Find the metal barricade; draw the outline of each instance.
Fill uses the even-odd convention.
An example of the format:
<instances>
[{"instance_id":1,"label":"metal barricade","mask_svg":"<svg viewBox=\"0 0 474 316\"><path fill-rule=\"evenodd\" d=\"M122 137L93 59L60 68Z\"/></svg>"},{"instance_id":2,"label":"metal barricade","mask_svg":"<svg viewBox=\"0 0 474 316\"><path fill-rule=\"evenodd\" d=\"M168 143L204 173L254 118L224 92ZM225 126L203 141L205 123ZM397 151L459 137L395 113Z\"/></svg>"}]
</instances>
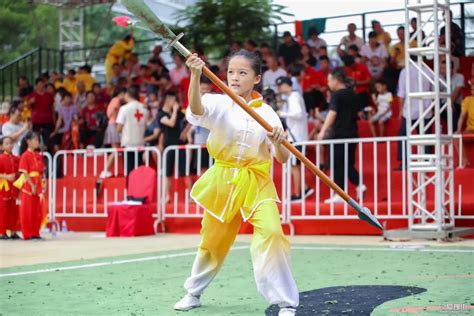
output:
<instances>
[{"instance_id":1,"label":"metal barricade","mask_svg":"<svg viewBox=\"0 0 474 316\"><path fill-rule=\"evenodd\" d=\"M161 161L161 152L155 147L138 147L132 148L89 149L79 150L60 150L53 157L52 206L52 218L63 217L99 218L107 216L107 203L112 202L119 202L127 198L127 189L122 178L126 178L130 170L139 166L141 159L146 166L156 166L157 172L157 203L155 228L159 221L159 196L161 183L160 179ZM108 192L107 186L99 192L97 183L104 185L105 181L115 182L113 192ZM111 171L111 176L106 180L100 179L100 173L105 170Z\"/></svg>"},{"instance_id":2,"label":"metal barricade","mask_svg":"<svg viewBox=\"0 0 474 316\"><path fill-rule=\"evenodd\" d=\"M42 155L46 161L45 166L47 176L45 177L46 185L46 193L48 204L48 223L57 226L54 228L59 229L59 223L55 220L54 211L53 185L53 180L52 173L54 172L53 167L53 159L50 153L46 152L41 152Z\"/></svg>"},{"instance_id":3,"label":"metal barricade","mask_svg":"<svg viewBox=\"0 0 474 316\"><path fill-rule=\"evenodd\" d=\"M193 182L206 171L205 170L213 164L213 159L207 154L206 145L173 145L166 148L163 153L162 175L161 212L160 222L164 222L166 218L201 218L204 211L202 207L194 202L190 197L190 193ZM286 191L286 178L285 165L281 165L274 161L271 171L271 175L282 180L280 188L281 192L280 197L287 196L283 193ZM286 213L284 198L281 198L283 205L282 204L281 219L283 224L288 224L288 216ZM173 183L174 190L169 190L169 201L167 201L167 188L171 188Z\"/></svg>"}]
</instances>

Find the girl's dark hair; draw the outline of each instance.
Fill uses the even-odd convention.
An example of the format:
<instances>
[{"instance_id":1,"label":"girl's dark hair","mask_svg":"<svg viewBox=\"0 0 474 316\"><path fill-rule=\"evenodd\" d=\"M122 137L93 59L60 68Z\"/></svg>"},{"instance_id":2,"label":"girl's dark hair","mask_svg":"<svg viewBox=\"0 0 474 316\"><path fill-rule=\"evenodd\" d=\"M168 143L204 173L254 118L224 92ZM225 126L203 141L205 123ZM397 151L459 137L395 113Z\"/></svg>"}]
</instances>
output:
<instances>
[{"instance_id":1,"label":"girl's dark hair","mask_svg":"<svg viewBox=\"0 0 474 316\"><path fill-rule=\"evenodd\" d=\"M231 59L235 57L242 57L247 59L250 63L252 68L255 73L256 76L261 75L262 71L261 69L262 67L262 63L260 58L258 54L241 49L240 51L234 53L230 56L230 60Z\"/></svg>"},{"instance_id":2,"label":"girl's dark hair","mask_svg":"<svg viewBox=\"0 0 474 316\"><path fill-rule=\"evenodd\" d=\"M5 141L7 139L9 139L13 142L14 142L12 137L10 136L4 136L4 137L0 139L0 142L3 146Z\"/></svg>"},{"instance_id":3,"label":"girl's dark hair","mask_svg":"<svg viewBox=\"0 0 474 316\"><path fill-rule=\"evenodd\" d=\"M38 134L37 133L33 131L28 131L22 139L20 147L20 156L26 151L28 147L28 143L27 142L35 137L39 138Z\"/></svg>"},{"instance_id":4,"label":"girl's dark hair","mask_svg":"<svg viewBox=\"0 0 474 316\"><path fill-rule=\"evenodd\" d=\"M354 82L352 78L348 76L348 75L346 72L343 68L339 67L332 71L331 76L338 81L344 84L348 88L352 88L354 84Z\"/></svg>"}]
</instances>

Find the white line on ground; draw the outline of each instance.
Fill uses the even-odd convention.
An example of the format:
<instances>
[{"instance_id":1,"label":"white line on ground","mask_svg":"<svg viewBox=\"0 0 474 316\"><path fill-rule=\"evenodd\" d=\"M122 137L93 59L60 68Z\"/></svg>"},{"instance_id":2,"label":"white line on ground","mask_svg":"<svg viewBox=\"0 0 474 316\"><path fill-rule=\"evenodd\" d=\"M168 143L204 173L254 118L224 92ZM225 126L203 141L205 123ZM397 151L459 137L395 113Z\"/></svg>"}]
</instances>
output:
<instances>
[{"instance_id":1,"label":"white line on ground","mask_svg":"<svg viewBox=\"0 0 474 316\"><path fill-rule=\"evenodd\" d=\"M195 256L197 252L191 252L177 253L165 255L147 257L121 260L101 262L81 265L60 267L10 273L0 274L0 278L19 276L44 273L91 268L113 265L117 265L148 261L168 259L189 256ZM407 248L409 249L399 248L377 248L345 247L306 246L292 246L292 250L316 250L323 251L332 250L355 251L376 251L399 252L427 252L450 253L474 253L474 250L460 249L433 249L427 248L419 249ZM232 250L250 249L248 246L238 246L231 249Z\"/></svg>"}]
</instances>

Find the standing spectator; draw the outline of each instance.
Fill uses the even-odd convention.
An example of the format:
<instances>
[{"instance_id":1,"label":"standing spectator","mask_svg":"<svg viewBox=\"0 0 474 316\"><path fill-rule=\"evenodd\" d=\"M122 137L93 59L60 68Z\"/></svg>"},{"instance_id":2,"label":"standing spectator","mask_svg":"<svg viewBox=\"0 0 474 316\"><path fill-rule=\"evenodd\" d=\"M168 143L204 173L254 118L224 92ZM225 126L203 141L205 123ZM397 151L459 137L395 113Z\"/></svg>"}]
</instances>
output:
<instances>
[{"instance_id":1,"label":"standing spectator","mask_svg":"<svg viewBox=\"0 0 474 316\"><path fill-rule=\"evenodd\" d=\"M13 146L12 153L16 156L20 156L20 147L21 141L23 137L28 131L32 125L29 123L21 123L21 110L15 106L11 106L8 113L9 117L9 121L2 125L2 135L7 136L12 140Z\"/></svg>"},{"instance_id":2,"label":"standing spectator","mask_svg":"<svg viewBox=\"0 0 474 316\"><path fill-rule=\"evenodd\" d=\"M357 117L357 108L353 101L357 99L351 84L351 80L343 69L339 68L332 72L328 78L328 84L331 91L331 98L329 106L329 111L323 126L317 137L318 141L326 138L335 139L358 138ZM345 189L345 169L348 168L347 172L350 182L357 186L356 189L359 199L367 189L365 185L359 182L359 175L355 167L355 159L356 143L349 143L347 152L348 162L347 167L345 164L345 149L346 144L338 144L334 145L334 164L330 167L334 168L334 181L341 188ZM339 195L334 195L324 202L329 204L345 202Z\"/></svg>"},{"instance_id":3,"label":"standing spectator","mask_svg":"<svg viewBox=\"0 0 474 316\"><path fill-rule=\"evenodd\" d=\"M309 29L308 34L309 39L305 43L310 47L312 55L317 59L319 58L319 48L323 46L327 46L327 44L325 40L321 38L319 38L319 34L316 28L313 27Z\"/></svg>"},{"instance_id":4,"label":"standing spectator","mask_svg":"<svg viewBox=\"0 0 474 316\"><path fill-rule=\"evenodd\" d=\"M264 87L270 87L273 91L277 92L276 79L282 76L286 76L286 71L278 65L277 59L273 56L271 56L267 58L267 65L269 69L263 73L263 77L262 82Z\"/></svg>"},{"instance_id":5,"label":"standing spectator","mask_svg":"<svg viewBox=\"0 0 474 316\"><path fill-rule=\"evenodd\" d=\"M456 71L453 60L451 63L451 95L452 117L452 122L453 130L457 125L461 112L461 104L463 100L463 92L465 85L465 81L464 76ZM442 59L440 65L440 75L446 80L448 75L447 74L446 59ZM441 83L440 85L441 91L445 92L446 90Z\"/></svg>"},{"instance_id":6,"label":"standing spectator","mask_svg":"<svg viewBox=\"0 0 474 316\"><path fill-rule=\"evenodd\" d=\"M376 82L375 86L377 93L374 102L377 106L377 110L376 114L372 116L369 120L369 124L373 137L377 137L378 136L383 137L385 134L385 126L387 122L392 116L392 105L393 99L392 94L388 91L387 87L387 83L384 79L380 79ZM377 134L375 124L379 125L379 134Z\"/></svg>"},{"instance_id":7,"label":"standing spectator","mask_svg":"<svg viewBox=\"0 0 474 316\"><path fill-rule=\"evenodd\" d=\"M355 34L355 33L357 29L356 25L354 23L350 23L347 27L349 34L342 37L340 41L340 43L337 49L338 54L341 58L347 54L347 51L351 45L356 45L360 51L364 43L363 39Z\"/></svg>"},{"instance_id":8,"label":"standing spectator","mask_svg":"<svg viewBox=\"0 0 474 316\"><path fill-rule=\"evenodd\" d=\"M279 61L282 67L286 69L290 69L288 68L299 59L301 55L300 50L300 46L293 38L290 32L286 31L283 35L283 43L279 45L278 55Z\"/></svg>"},{"instance_id":9,"label":"standing spectator","mask_svg":"<svg viewBox=\"0 0 474 316\"><path fill-rule=\"evenodd\" d=\"M54 96L49 93L45 91L45 87L43 79L37 79L36 84L35 91L30 94L29 99L30 106L32 110L32 118L33 130L39 133L42 141L48 149L50 144L49 137L54 128Z\"/></svg>"},{"instance_id":10,"label":"standing spectator","mask_svg":"<svg viewBox=\"0 0 474 316\"><path fill-rule=\"evenodd\" d=\"M292 80L284 75L283 77L278 78L276 82L279 90L285 102L281 110L277 111L277 115L285 121L286 128L291 142L302 142L308 140L308 116L303 98L301 94L293 90L292 85ZM294 186L294 193L291 197L291 201L294 202L301 201L302 196L301 187L301 170L300 166L301 162L297 159L293 159L293 163L291 168ZM306 186L304 194L305 199L306 198L315 191L307 186ZM298 149L302 150L300 145Z\"/></svg>"},{"instance_id":11,"label":"standing spectator","mask_svg":"<svg viewBox=\"0 0 474 316\"><path fill-rule=\"evenodd\" d=\"M116 87L120 86L119 85L119 81L122 79L125 79L126 81L126 78L123 72L123 67L118 63L112 65L111 76L109 80L107 82Z\"/></svg>"},{"instance_id":12,"label":"standing spectator","mask_svg":"<svg viewBox=\"0 0 474 316\"><path fill-rule=\"evenodd\" d=\"M138 74L140 66L137 54L133 53L130 53L128 57L125 60L124 66L122 71L124 76L130 79L136 77Z\"/></svg>"},{"instance_id":13,"label":"standing spectator","mask_svg":"<svg viewBox=\"0 0 474 316\"><path fill-rule=\"evenodd\" d=\"M106 74L106 82L110 82L112 78L112 69L115 64L122 64L123 60L127 58L132 51L135 45L135 41L133 35L134 34L129 34L124 38L116 42L109 50L107 54L105 62Z\"/></svg>"},{"instance_id":14,"label":"standing spectator","mask_svg":"<svg viewBox=\"0 0 474 316\"><path fill-rule=\"evenodd\" d=\"M137 147L144 146L145 142L144 138L146 126L149 114L145 106L138 101L139 95L138 87L134 86L128 88L124 97L126 104L120 108L116 121L117 125L117 130L121 135L121 146L126 148L129 147ZM134 169L135 165L140 165L141 155L138 155L138 161L135 162L135 152L127 152L127 167L127 175Z\"/></svg>"},{"instance_id":15,"label":"standing spectator","mask_svg":"<svg viewBox=\"0 0 474 316\"><path fill-rule=\"evenodd\" d=\"M185 115L180 110L180 106L178 102L177 96L174 92L170 91L166 93L163 106L158 114L157 119L163 132L164 142L164 146L163 150L172 145L180 145L185 143L180 139L185 121ZM169 202L170 178L173 174L175 162L175 156L173 154L169 156L166 173L165 192L165 201ZM178 157L179 161L179 176L185 176L185 169L186 157L185 152L181 150Z\"/></svg>"},{"instance_id":16,"label":"standing spectator","mask_svg":"<svg viewBox=\"0 0 474 316\"><path fill-rule=\"evenodd\" d=\"M365 44L361 49L360 54L368 65L369 67L372 66L371 62L371 58L374 56L378 57L382 63L384 67L386 63L386 59L388 58L388 54L386 49L385 46L377 41L377 34L374 32L370 32L369 35L369 40L368 44Z\"/></svg>"},{"instance_id":17,"label":"standing spectator","mask_svg":"<svg viewBox=\"0 0 474 316\"><path fill-rule=\"evenodd\" d=\"M160 45L156 45L153 50L152 54L148 60L149 63L152 60L159 60L163 65L165 64L163 58L162 60L161 54L163 51L163 47Z\"/></svg>"},{"instance_id":18,"label":"standing spectator","mask_svg":"<svg viewBox=\"0 0 474 316\"><path fill-rule=\"evenodd\" d=\"M412 29L412 32L410 32L410 38L412 38L417 30L417 19L418 18L414 17L410 20L410 25ZM416 47L417 45L417 35L410 43L410 47ZM425 35L424 31L421 31L421 40L424 40L425 36Z\"/></svg>"},{"instance_id":19,"label":"standing spectator","mask_svg":"<svg viewBox=\"0 0 474 316\"><path fill-rule=\"evenodd\" d=\"M471 95L467 97L463 100L461 110L461 114L457 123L457 127L455 133L458 134L467 134L474 135L474 82L471 82ZM464 168L470 166L471 164L466 154L466 151L463 151L462 160L460 164L460 168ZM454 143L456 150L458 150L457 146L459 142L455 141ZM464 123L466 123L466 126L463 130Z\"/></svg>"},{"instance_id":20,"label":"standing spectator","mask_svg":"<svg viewBox=\"0 0 474 316\"><path fill-rule=\"evenodd\" d=\"M304 70L304 67L300 64L295 64L291 67L290 72L290 74L292 83L292 87L294 91L297 91L302 97L303 93L303 90L301 86L300 81L301 74Z\"/></svg>"},{"instance_id":21,"label":"standing spectator","mask_svg":"<svg viewBox=\"0 0 474 316\"><path fill-rule=\"evenodd\" d=\"M77 84L78 80L76 78L76 73L74 69L70 69L67 74L63 84L64 88L70 93L74 96L76 95L77 91Z\"/></svg>"},{"instance_id":22,"label":"standing spectator","mask_svg":"<svg viewBox=\"0 0 474 316\"><path fill-rule=\"evenodd\" d=\"M375 20L374 20L371 22L373 31L376 33L377 37L377 42L381 43L387 50L389 46L391 41L391 37L389 33L385 31L379 21Z\"/></svg>"},{"instance_id":23,"label":"standing spectator","mask_svg":"<svg viewBox=\"0 0 474 316\"><path fill-rule=\"evenodd\" d=\"M93 139L95 148L100 148L103 143L103 134L101 121L103 118L103 114L104 110L98 107L96 103L96 99L95 95L91 90L87 94L87 105L83 108L81 113L82 119L81 142L82 149L87 143Z\"/></svg>"},{"instance_id":24,"label":"standing spectator","mask_svg":"<svg viewBox=\"0 0 474 316\"><path fill-rule=\"evenodd\" d=\"M158 92L160 88L160 79L162 75L167 74L168 74L169 71L161 61L160 59L152 59L147 63L149 73L151 78L148 82L147 93L147 94L153 92L153 91Z\"/></svg>"},{"instance_id":25,"label":"standing spectator","mask_svg":"<svg viewBox=\"0 0 474 316\"><path fill-rule=\"evenodd\" d=\"M63 139L71 137L71 132L73 121L77 118L79 114L76 107L73 103L72 95L68 92L66 92L63 97L61 106L59 110L55 128L50 136L54 145L55 145L54 151L58 151L63 143Z\"/></svg>"},{"instance_id":26,"label":"standing spectator","mask_svg":"<svg viewBox=\"0 0 474 316\"><path fill-rule=\"evenodd\" d=\"M176 87L178 87L183 79L187 77L189 77L189 73L187 69L184 65L184 59L181 55L177 54L176 54L174 58L175 63L176 67L170 71L169 75L171 79L172 84Z\"/></svg>"},{"instance_id":27,"label":"standing spectator","mask_svg":"<svg viewBox=\"0 0 474 316\"><path fill-rule=\"evenodd\" d=\"M54 85L55 89L58 89L64 86L63 85L62 75L55 71L54 70L51 74L50 82Z\"/></svg>"},{"instance_id":28,"label":"standing spectator","mask_svg":"<svg viewBox=\"0 0 474 316\"><path fill-rule=\"evenodd\" d=\"M86 65L80 67L78 72L76 76L77 81L81 81L84 82L85 86L85 91L91 91L93 86L96 82L96 79L92 76L91 71L91 66L90 66L86 64Z\"/></svg>"},{"instance_id":29,"label":"standing spectator","mask_svg":"<svg viewBox=\"0 0 474 316\"><path fill-rule=\"evenodd\" d=\"M402 107L400 113L401 122L399 136L406 136L407 134L406 125L409 112L410 114L412 126L420 116L420 109L425 112L432 102L428 99L411 98L411 103L408 105L406 97L408 92L433 91L430 80L433 80L432 72L424 63L421 75L418 68L410 63L407 63L407 65L400 73L398 85L398 96L400 99L400 103ZM398 142L397 159L402 163L396 170L403 170L405 167L402 162L406 160L407 150L405 150L405 157L403 157L403 146L402 142ZM409 91L406 91L406 82L408 78L406 67L410 67L409 73L410 75L410 82ZM429 123L432 113L425 118L425 126ZM431 148L426 148L426 152L432 152ZM421 77L421 86L419 86L419 77ZM415 55L409 57L416 59ZM417 130L419 133L419 124Z\"/></svg>"},{"instance_id":30,"label":"standing spectator","mask_svg":"<svg viewBox=\"0 0 474 316\"><path fill-rule=\"evenodd\" d=\"M450 9L449 19L450 23L451 41L451 54L456 57L461 57L465 56L465 35L461 28L457 24L453 22L453 15ZM440 30L440 44L445 46L446 40L445 35L446 31L446 27L444 25Z\"/></svg>"},{"instance_id":31,"label":"standing spectator","mask_svg":"<svg viewBox=\"0 0 474 316\"><path fill-rule=\"evenodd\" d=\"M351 56L346 56L343 60L345 65L344 69L348 76L354 80L355 90L357 96L358 106L356 106L356 110L360 112L364 109L369 105L369 86L371 79L371 75L368 68L365 64L357 63L353 60L355 59Z\"/></svg>"},{"instance_id":32,"label":"standing spectator","mask_svg":"<svg viewBox=\"0 0 474 316\"><path fill-rule=\"evenodd\" d=\"M37 240L41 240L40 233L41 224L43 217L41 205L41 196L43 192L42 180L44 168L43 158L38 151L40 146L39 135L34 132L28 132L23 139L20 151L19 172L21 173L20 177L14 184L20 191L20 217L22 236L24 240L32 239Z\"/></svg>"},{"instance_id":33,"label":"standing spectator","mask_svg":"<svg viewBox=\"0 0 474 316\"><path fill-rule=\"evenodd\" d=\"M13 239L20 239L16 232L19 226L19 211L17 203L18 192L13 184L17 177L19 166L19 157L12 153L13 145L13 139L5 135L1 140L3 147L3 154L0 154L0 240ZM10 232L10 237L5 233L8 229Z\"/></svg>"},{"instance_id":34,"label":"standing spectator","mask_svg":"<svg viewBox=\"0 0 474 316\"><path fill-rule=\"evenodd\" d=\"M398 43L390 47L389 54L389 67L386 68L384 76L388 83L389 91L394 92L396 91L396 87L398 82L398 78L401 71L405 66L405 27L401 26L397 28L397 35L399 39Z\"/></svg>"}]
</instances>

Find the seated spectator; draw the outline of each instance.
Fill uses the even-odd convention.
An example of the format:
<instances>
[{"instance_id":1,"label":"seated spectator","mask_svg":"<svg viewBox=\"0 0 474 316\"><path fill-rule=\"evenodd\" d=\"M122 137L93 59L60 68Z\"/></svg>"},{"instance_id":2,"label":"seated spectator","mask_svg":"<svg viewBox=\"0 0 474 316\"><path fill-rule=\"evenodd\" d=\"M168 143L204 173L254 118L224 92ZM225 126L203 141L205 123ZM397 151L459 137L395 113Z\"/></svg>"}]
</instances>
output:
<instances>
[{"instance_id":1,"label":"seated spectator","mask_svg":"<svg viewBox=\"0 0 474 316\"><path fill-rule=\"evenodd\" d=\"M368 67L372 78L375 80L382 78L384 72L384 68L383 64L381 60L378 56L374 55L375 56L372 56L369 63L368 62Z\"/></svg>"},{"instance_id":2,"label":"seated spectator","mask_svg":"<svg viewBox=\"0 0 474 316\"><path fill-rule=\"evenodd\" d=\"M86 65L80 67L78 72L76 76L77 81L81 81L84 82L85 86L85 91L91 91L94 83L96 83L96 79L92 76L91 71L91 66L90 66L86 64Z\"/></svg>"},{"instance_id":3,"label":"seated spectator","mask_svg":"<svg viewBox=\"0 0 474 316\"><path fill-rule=\"evenodd\" d=\"M330 60L328 56L325 55L321 55L319 61L319 72L321 73L322 77L327 78L331 71L330 62ZM326 81L327 83L327 80Z\"/></svg>"},{"instance_id":4,"label":"seated spectator","mask_svg":"<svg viewBox=\"0 0 474 316\"><path fill-rule=\"evenodd\" d=\"M104 135L103 126L103 120L105 119L104 112L103 108L99 108L96 102L96 97L93 91L89 91L87 94L87 105L82 109L81 116L82 119L81 122L82 127L80 132L80 136L81 148L84 148L93 138L93 143L95 148L100 148L103 143L103 133Z\"/></svg>"},{"instance_id":5,"label":"seated spectator","mask_svg":"<svg viewBox=\"0 0 474 316\"><path fill-rule=\"evenodd\" d=\"M391 37L389 33L385 31L379 21L375 20L374 20L371 22L373 31L376 33L377 37L377 42L381 43L387 50L389 46L391 41Z\"/></svg>"},{"instance_id":6,"label":"seated spectator","mask_svg":"<svg viewBox=\"0 0 474 316\"><path fill-rule=\"evenodd\" d=\"M126 78L123 72L123 67L118 63L117 63L112 66L111 76L109 81L107 82L115 86L119 86L119 80L123 78Z\"/></svg>"},{"instance_id":7,"label":"seated spectator","mask_svg":"<svg viewBox=\"0 0 474 316\"><path fill-rule=\"evenodd\" d=\"M268 87L277 92L276 79L282 76L286 76L286 71L282 68L279 65L276 58L273 56L271 56L267 58L267 65L269 69L263 73L262 81L263 87Z\"/></svg>"},{"instance_id":8,"label":"seated spectator","mask_svg":"<svg viewBox=\"0 0 474 316\"><path fill-rule=\"evenodd\" d=\"M328 62L329 68L331 71L339 67L339 60L335 58L330 58L328 54L327 47L325 46L323 46L318 49L319 56L317 61L316 70L320 70L321 69L320 60L321 56L325 56L326 57Z\"/></svg>"},{"instance_id":9,"label":"seated spectator","mask_svg":"<svg viewBox=\"0 0 474 316\"><path fill-rule=\"evenodd\" d=\"M73 100L72 96L69 92L65 92L62 99L62 104L59 110L55 127L54 131L52 132L50 136L54 145L54 152L58 151L61 148L68 149L66 144L67 140L71 140L71 132L73 121L77 120L79 114L77 110L77 107L73 104Z\"/></svg>"},{"instance_id":10,"label":"seated spectator","mask_svg":"<svg viewBox=\"0 0 474 316\"><path fill-rule=\"evenodd\" d=\"M377 34L374 32L369 32L369 40L368 44L365 44L361 49L360 54L363 58L364 61L370 68L371 64L371 58L376 55L381 61L384 68L386 64L386 59L388 58L388 54L385 46L377 41Z\"/></svg>"},{"instance_id":11,"label":"seated spectator","mask_svg":"<svg viewBox=\"0 0 474 316\"><path fill-rule=\"evenodd\" d=\"M400 25L397 29L397 35L399 39L399 42L390 47L390 59L389 63L391 67L400 71L405 67L405 27Z\"/></svg>"},{"instance_id":12,"label":"seated spectator","mask_svg":"<svg viewBox=\"0 0 474 316\"><path fill-rule=\"evenodd\" d=\"M327 86L327 81L322 74L314 69L317 60L313 57L311 57L306 64L300 78L300 82L302 87L303 92L303 96L308 114L312 117L314 117L315 108L325 108L326 98L325 96L328 89Z\"/></svg>"},{"instance_id":13,"label":"seated spectator","mask_svg":"<svg viewBox=\"0 0 474 316\"><path fill-rule=\"evenodd\" d=\"M343 60L345 65L344 69L348 76L354 80L355 90L358 99L357 103L358 103L357 111L361 112L363 110L368 107L369 103L369 85L371 80L371 76L370 72L368 68L365 64L355 62L353 56L347 56L343 58Z\"/></svg>"},{"instance_id":14,"label":"seated spectator","mask_svg":"<svg viewBox=\"0 0 474 316\"><path fill-rule=\"evenodd\" d=\"M70 69L67 74L65 79L64 80L63 85L66 90L73 95L73 98L76 95L77 91L77 84L78 80L76 78L76 73L74 69Z\"/></svg>"},{"instance_id":15,"label":"seated spectator","mask_svg":"<svg viewBox=\"0 0 474 316\"><path fill-rule=\"evenodd\" d=\"M456 71L453 60L451 62L451 96L452 118L452 125L454 129L457 125L458 121L461 114L461 104L463 100L463 92L465 85L465 80L464 76ZM447 74L446 59L442 59L440 63L440 73L441 77L445 80L447 79ZM445 92L446 90L442 84L440 84L440 91ZM446 117L447 112L445 111L442 114L446 120Z\"/></svg>"},{"instance_id":16,"label":"seated spectator","mask_svg":"<svg viewBox=\"0 0 474 316\"><path fill-rule=\"evenodd\" d=\"M255 41L251 40L246 40L244 44L244 49L250 52L252 52L256 54L261 58L262 57L260 52L258 51L257 47L257 43Z\"/></svg>"},{"instance_id":17,"label":"seated spectator","mask_svg":"<svg viewBox=\"0 0 474 316\"><path fill-rule=\"evenodd\" d=\"M99 108L103 108L105 109L110 100L110 97L106 89L102 89L101 84L99 83L94 83L92 87L92 91L95 93L96 97L96 101Z\"/></svg>"},{"instance_id":18,"label":"seated spectator","mask_svg":"<svg viewBox=\"0 0 474 316\"><path fill-rule=\"evenodd\" d=\"M160 59L153 59L149 61L147 65L148 69L148 75L150 76L150 80L148 80L147 93L147 94L152 92L154 91L158 92L160 87L160 79L162 75L169 73L168 69L165 67L164 63L162 63Z\"/></svg>"},{"instance_id":19,"label":"seated spectator","mask_svg":"<svg viewBox=\"0 0 474 316\"><path fill-rule=\"evenodd\" d=\"M267 43L262 43L260 46L260 50L262 65L262 73L266 71L268 69L267 62L268 61L266 61L268 57L273 56L273 54L269 44Z\"/></svg>"},{"instance_id":20,"label":"seated spectator","mask_svg":"<svg viewBox=\"0 0 474 316\"><path fill-rule=\"evenodd\" d=\"M292 85L293 90L297 92L302 96L303 94L303 90L300 83L301 73L303 72L304 68L301 64L295 64L291 67L290 72L290 76L292 83L291 87Z\"/></svg>"},{"instance_id":21,"label":"seated spectator","mask_svg":"<svg viewBox=\"0 0 474 316\"><path fill-rule=\"evenodd\" d=\"M313 27L309 29L308 34L309 39L305 42L310 48L312 54L317 60L319 56L319 48L323 46L327 47L327 44L325 40L321 38L319 38L319 34L316 28Z\"/></svg>"},{"instance_id":22,"label":"seated spectator","mask_svg":"<svg viewBox=\"0 0 474 316\"><path fill-rule=\"evenodd\" d=\"M55 71L53 71L52 73L51 71L50 83L52 83L54 85L55 89L58 89L64 86L63 85L62 75Z\"/></svg>"},{"instance_id":23,"label":"seated spectator","mask_svg":"<svg viewBox=\"0 0 474 316\"><path fill-rule=\"evenodd\" d=\"M471 95L465 98L462 102L461 110L461 114L457 123L457 127L455 133L458 134L469 134L474 135L474 82L471 82ZM471 164L466 154L466 151L463 151L462 163L460 163L460 167L463 168L470 166ZM454 141L455 148L458 150L457 145L458 147L458 142ZM465 128L462 127L466 124Z\"/></svg>"},{"instance_id":24,"label":"seated spectator","mask_svg":"<svg viewBox=\"0 0 474 316\"><path fill-rule=\"evenodd\" d=\"M392 105L393 99L392 94L388 91L387 82L382 79L378 79L375 85L375 88L377 92L377 96L373 96L374 100L377 110L375 114L369 118L369 124L373 137L381 136L380 137L385 136L385 130L386 122L391 118L392 114ZM379 127L379 132L378 134L375 125L377 124Z\"/></svg>"},{"instance_id":25,"label":"seated spectator","mask_svg":"<svg viewBox=\"0 0 474 316\"><path fill-rule=\"evenodd\" d=\"M283 69L288 69L294 63L298 61L301 56L300 50L300 46L293 38L290 32L286 31L283 35L283 43L279 45L278 54L278 60Z\"/></svg>"},{"instance_id":26,"label":"seated spectator","mask_svg":"<svg viewBox=\"0 0 474 316\"><path fill-rule=\"evenodd\" d=\"M152 61L153 60L158 60L164 65L165 63L161 56L161 54L163 51L163 47L160 45L156 45L153 50L152 53L152 54L148 60L148 62Z\"/></svg>"},{"instance_id":27,"label":"seated spectator","mask_svg":"<svg viewBox=\"0 0 474 316\"><path fill-rule=\"evenodd\" d=\"M363 63L362 57L360 54L360 50L357 45L350 45L347 51L347 55L345 56L351 56L353 57L355 62L358 63ZM342 59L343 61L343 58Z\"/></svg>"},{"instance_id":28,"label":"seated spectator","mask_svg":"<svg viewBox=\"0 0 474 316\"><path fill-rule=\"evenodd\" d=\"M363 39L355 34L357 28L355 24L354 23L350 23L347 27L349 34L342 37L340 41L340 43L337 48L337 52L338 54L341 58L347 54L348 54L348 50L351 45L353 45L357 46L359 50L361 49L364 44L364 43Z\"/></svg>"},{"instance_id":29,"label":"seated spectator","mask_svg":"<svg viewBox=\"0 0 474 316\"><path fill-rule=\"evenodd\" d=\"M234 41L230 44L230 52L232 53L240 51L242 49L243 43L240 41L236 41L238 40Z\"/></svg>"},{"instance_id":30,"label":"seated spectator","mask_svg":"<svg viewBox=\"0 0 474 316\"><path fill-rule=\"evenodd\" d=\"M451 45L451 54L457 58L465 56L465 35L463 31L457 24L453 22L453 15L450 9L449 19L450 23L451 41L450 39ZM440 44L446 46L446 37L445 39L446 28L444 25L440 30Z\"/></svg>"},{"instance_id":31,"label":"seated spectator","mask_svg":"<svg viewBox=\"0 0 474 316\"><path fill-rule=\"evenodd\" d=\"M2 136L7 136L11 138L13 143L13 149L12 151L15 156L20 156L20 148L23 137L31 128L31 123L23 123L21 120L21 113L20 109L16 106L12 105L9 109L8 113L9 121L3 124L1 132Z\"/></svg>"},{"instance_id":32,"label":"seated spectator","mask_svg":"<svg viewBox=\"0 0 474 316\"><path fill-rule=\"evenodd\" d=\"M21 94L26 95L31 94L29 93L33 92L33 88L30 84L27 77L25 76L21 76L18 78L17 91L17 96L20 96Z\"/></svg>"},{"instance_id":33,"label":"seated spectator","mask_svg":"<svg viewBox=\"0 0 474 316\"><path fill-rule=\"evenodd\" d=\"M169 75L171 79L172 84L177 88L180 84L183 78L189 77L189 73L187 68L184 64L184 58L180 54L176 54L174 58L175 63L176 67L170 71Z\"/></svg>"},{"instance_id":34,"label":"seated spectator","mask_svg":"<svg viewBox=\"0 0 474 316\"><path fill-rule=\"evenodd\" d=\"M87 93L85 83L82 81L77 81L76 93L74 97L74 104L75 104L77 108L79 113L86 107L87 103Z\"/></svg>"},{"instance_id":35,"label":"seated spectator","mask_svg":"<svg viewBox=\"0 0 474 316\"><path fill-rule=\"evenodd\" d=\"M311 47L307 44L302 44L301 47L301 56L299 60L298 59L298 63L305 64L306 64L309 59L311 58L315 58L312 53L311 51Z\"/></svg>"}]
</instances>

